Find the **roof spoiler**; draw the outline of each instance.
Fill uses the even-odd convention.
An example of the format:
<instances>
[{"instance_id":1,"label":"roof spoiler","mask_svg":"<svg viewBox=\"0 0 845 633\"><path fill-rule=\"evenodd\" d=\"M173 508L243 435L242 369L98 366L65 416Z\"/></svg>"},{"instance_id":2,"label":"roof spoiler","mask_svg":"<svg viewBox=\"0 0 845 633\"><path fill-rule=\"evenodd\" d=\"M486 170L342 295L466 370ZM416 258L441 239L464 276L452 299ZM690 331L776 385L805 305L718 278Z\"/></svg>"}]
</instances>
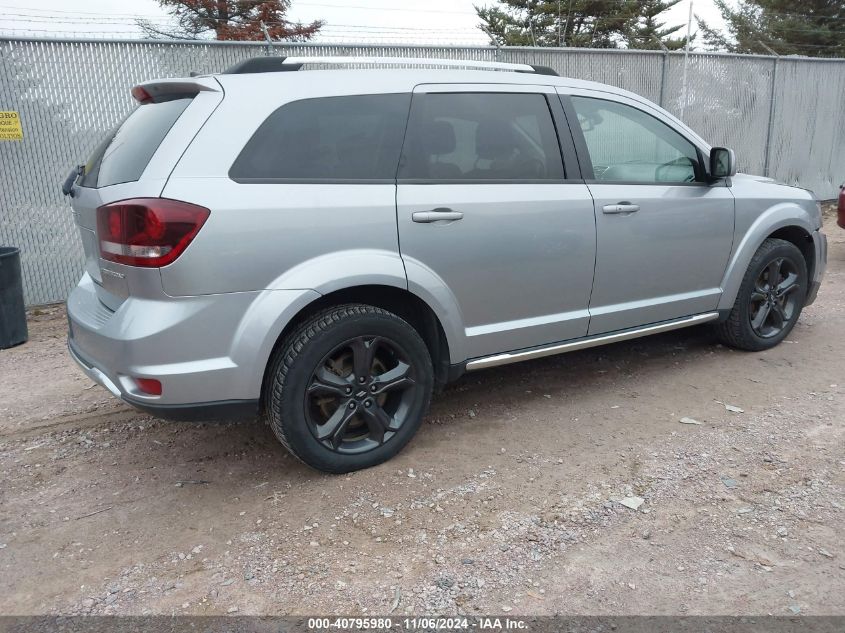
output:
<instances>
[{"instance_id":1,"label":"roof spoiler","mask_svg":"<svg viewBox=\"0 0 845 633\"><path fill-rule=\"evenodd\" d=\"M383 57L348 57L316 56L314 57L258 57L245 60L225 70L223 74L241 74L275 72L298 71L306 64L361 65L361 64L383 66L426 66L467 68L530 73L544 75L559 76L555 70L546 66L490 61L423 58Z\"/></svg>"}]
</instances>

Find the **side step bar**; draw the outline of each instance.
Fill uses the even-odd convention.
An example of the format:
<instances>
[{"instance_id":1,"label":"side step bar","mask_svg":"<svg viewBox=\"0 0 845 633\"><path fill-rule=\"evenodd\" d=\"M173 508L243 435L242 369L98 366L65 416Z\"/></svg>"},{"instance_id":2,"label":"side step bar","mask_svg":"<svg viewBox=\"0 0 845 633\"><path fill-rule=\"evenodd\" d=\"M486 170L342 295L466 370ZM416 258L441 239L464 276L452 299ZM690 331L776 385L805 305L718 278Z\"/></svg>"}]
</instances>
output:
<instances>
[{"instance_id":1,"label":"side step bar","mask_svg":"<svg viewBox=\"0 0 845 633\"><path fill-rule=\"evenodd\" d=\"M712 312L633 329L576 340L568 343L561 343L543 347L494 355L471 360L467 362L466 370L471 371L554 355L632 339L652 334L656 334L716 320L719 316L718 312Z\"/></svg>"}]
</instances>

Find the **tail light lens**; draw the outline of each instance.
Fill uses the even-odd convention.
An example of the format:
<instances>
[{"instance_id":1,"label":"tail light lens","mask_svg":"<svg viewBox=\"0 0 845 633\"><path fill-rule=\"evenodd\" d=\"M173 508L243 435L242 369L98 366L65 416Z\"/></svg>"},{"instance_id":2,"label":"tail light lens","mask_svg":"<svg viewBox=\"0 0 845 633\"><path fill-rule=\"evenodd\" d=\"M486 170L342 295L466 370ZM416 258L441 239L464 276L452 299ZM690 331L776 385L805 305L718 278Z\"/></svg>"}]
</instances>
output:
<instances>
[{"instance_id":1,"label":"tail light lens","mask_svg":"<svg viewBox=\"0 0 845 633\"><path fill-rule=\"evenodd\" d=\"M144 378L134 378L135 383L140 391L148 395L159 396L162 394L162 385L160 381L156 379Z\"/></svg>"},{"instance_id":2,"label":"tail light lens","mask_svg":"<svg viewBox=\"0 0 845 633\"><path fill-rule=\"evenodd\" d=\"M97 226L101 258L106 260L137 267L161 267L171 263L180 256L200 230L210 213L206 208L180 201L156 198L139 198L115 202L97 208Z\"/></svg>"}]
</instances>

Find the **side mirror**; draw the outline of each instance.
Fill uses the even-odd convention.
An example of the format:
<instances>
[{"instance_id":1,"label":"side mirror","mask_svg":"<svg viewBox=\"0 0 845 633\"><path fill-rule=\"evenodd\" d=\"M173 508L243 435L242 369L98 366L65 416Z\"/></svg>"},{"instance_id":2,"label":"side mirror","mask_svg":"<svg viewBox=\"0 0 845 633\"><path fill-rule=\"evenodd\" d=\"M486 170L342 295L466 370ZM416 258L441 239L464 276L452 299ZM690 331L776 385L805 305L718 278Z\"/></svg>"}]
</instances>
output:
<instances>
[{"instance_id":1,"label":"side mirror","mask_svg":"<svg viewBox=\"0 0 845 633\"><path fill-rule=\"evenodd\" d=\"M710 158L710 174L712 178L717 179L726 178L735 176L737 172L736 157L734 151L730 149L721 147L715 147L711 149Z\"/></svg>"}]
</instances>

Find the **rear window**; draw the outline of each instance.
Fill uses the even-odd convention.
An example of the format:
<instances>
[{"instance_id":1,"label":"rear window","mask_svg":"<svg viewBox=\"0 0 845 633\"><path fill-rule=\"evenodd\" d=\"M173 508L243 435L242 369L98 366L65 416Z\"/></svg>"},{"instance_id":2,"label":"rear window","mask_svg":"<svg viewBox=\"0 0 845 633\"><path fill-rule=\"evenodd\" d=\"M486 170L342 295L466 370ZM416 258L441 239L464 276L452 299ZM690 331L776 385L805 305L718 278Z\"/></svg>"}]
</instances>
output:
<instances>
[{"instance_id":1,"label":"rear window","mask_svg":"<svg viewBox=\"0 0 845 633\"><path fill-rule=\"evenodd\" d=\"M246 145L230 169L229 175L234 181L247 183L280 182L371 181L391 181L395 178L410 101L410 94L382 94L316 98L291 102L274 111L261 125Z\"/></svg>"},{"instance_id":2,"label":"rear window","mask_svg":"<svg viewBox=\"0 0 845 633\"><path fill-rule=\"evenodd\" d=\"M190 96L156 103L146 103L139 106L121 123L106 138L96 149L87 164L79 184L84 187L96 188L138 180L158 147L181 114L193 100Z\"/></svg>"},{"instance_id":3,"label":"rear window","mask_svg":"<svg viewBox=\"0 0 845 633\"><path fill-rule=\"evenodd\" d=\"M528 182L559 181L564 179L564 169L556 132L546 96L536 93L429 93L415 96L408 126L407 138L398 178L431 182L473 182L496 181Z\"/></svg>"}]
</instances>

